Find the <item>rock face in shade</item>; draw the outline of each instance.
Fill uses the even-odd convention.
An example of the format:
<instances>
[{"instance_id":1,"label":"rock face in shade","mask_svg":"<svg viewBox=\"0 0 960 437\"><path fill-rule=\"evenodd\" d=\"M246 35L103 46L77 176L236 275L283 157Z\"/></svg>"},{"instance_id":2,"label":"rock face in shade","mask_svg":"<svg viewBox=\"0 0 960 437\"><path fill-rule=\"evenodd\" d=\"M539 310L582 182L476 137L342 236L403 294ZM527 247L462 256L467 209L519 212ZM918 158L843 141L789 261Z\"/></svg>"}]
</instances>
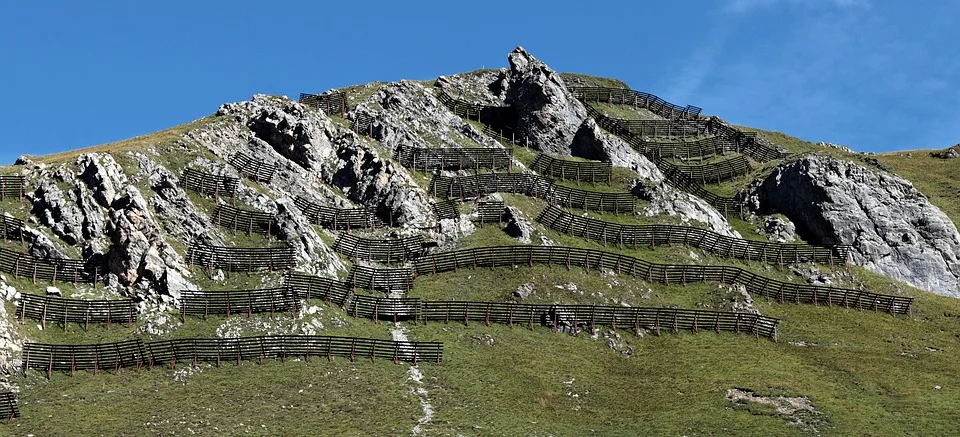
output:
<instances>
[{"instance_id":1,"label":"rock face in shade","mask_svg":"<svg viewBox=\"0 0 960 437\"><path fill-rule=\"evenodd\" d=\"M827 157L807 156L797 161L782 165L753 191L755 204L762 212L781 212L796 224L798 234L808 241L831 244L847 244L853 247L853 262L866 268L931 292L960 298L960 260L960 235L952 221L907 181L901 178L862 167L849 162Z\"/></svg>"},{"instance_id":2,"label":"rock face in shade","mask_svg":"<svg viewBox=\"0 0 960 437\"><path fill-rule=\"evenodd\" d=\"M658 182L663 180L664 176L654 164L624 141L616 136L602 131L592 118L587 118L581 125L575 135L571 148L571 155L589 159L610 162L614 166L627 168L634 171L643 179Z\"/></svg>"},{"instance_id":3,"label":"rock face in shade","mask_svg":"<svg viewBox=\"0 0 960 437\"><path fill-rule=\"evenodd\" d=\"M518 47L508 55L510 70L505 102L515 108L518 117L517 128L517 138L527 138L531 147L548 153L569 155L572 142L582 122L587 116L586 108L570 94L560 75L538 60L521 47Z\"/></svg>"}]
</instances>

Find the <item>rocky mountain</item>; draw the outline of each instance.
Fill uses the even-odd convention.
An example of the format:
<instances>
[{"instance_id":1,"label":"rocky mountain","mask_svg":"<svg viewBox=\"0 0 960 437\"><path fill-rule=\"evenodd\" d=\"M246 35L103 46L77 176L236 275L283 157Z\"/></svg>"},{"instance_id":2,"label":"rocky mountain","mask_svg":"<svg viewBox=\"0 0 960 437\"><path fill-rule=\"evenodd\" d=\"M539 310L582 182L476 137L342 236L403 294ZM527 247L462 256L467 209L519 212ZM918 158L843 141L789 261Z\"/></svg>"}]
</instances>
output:
<instances>
[{"instance_id":1,"label":"rocky mountain","mask_svg":"<svg viewBox=\"0 0 960 437\"><path fill-rule=\"evenodd\" d=\"M414 261L346 255L342 240L349 236L376 241L414 241L419 257L492 246L563 247L625 254L640 263L669 265L658 279L651 266L644 276L586 262L583 276L553 264L524 274L516 260L501 273L477 269L478 260L459 261L438 279L411 274L409 296L431 300L487 300L497 304L588 305L626 308L699 309L800 320L811 327L817 317L782 307L784 287L814 287L813 305L851 306L829 293L874 293L868 308L887 298L926 299L915 288L943 296L960 297L960 235L951 217L894 169L870 165L861 154L811 143L791 143L772 133L754 132L652 98L612 98L630 90L607 88L611 81L558 73L519 46L507 55L507 68L440 76L436 80L365 84L316 96L329 106L259 94L246 101L223 104L210 116L157 137L45 157L24 156L0 175L24 178L23 195L0 199L6 219L23 221L22 235L9 238L5 226L0 281L0 369L3 384L27 397L24 412L47 403L42 383L25 374L24 344L59 340L46 321L14 323L27 295L61 294L71 299L133 300L139 318L121 333L98 328L80 335L68 322L69 341L78 344L126 339L169 339L201 334L220 339L257 335L314 335L328 333L386 337L402 343L417 338L451 342L449 367L497 347L569 350L569 346L529 344L512 331L481 338L458 327L430 328L395 322L388 332L374 321L357 321L358 302L385 290L358 291L358 270L417 269ZM200 291L288 289L293 274L309 276L326 284L347 284L354 308L310 304L315 288L284 318L230 317L196 320L185 315L186 295ZM458 430L432 419L434 411L459 402L451 373L425 379L415 361L408 372L383 378L399 385L403 404L414 405L417 429ZM205 247L290 248L293 268L255 272L195 262ZM560 331L600 340L624 359L643 355L643 345L622 339L616 327L601 330L555 308L539 322ZM575 396L581 378L599 384L595 376L576 374L559 389L544 388L527 404L562 405L564 411L610 411L592 398L610 390L598 385ZM776 416L803 431L818 431L826 422L805 396L764 397L738 388L733 402L798 402L805 405ZM49 266L77 260L96 278L86 282L55 276L49 285L25 275L13 257ZM550 204L597 225L590 233L547 224L541 215ZM720 286L683 271L680 281L668 278L669 268L736 271L734 280L720 275ZM670 226L671 237L639 243L623 230ZM254 233L254 221L226 224L227 210L269 219L262 235ZM815 348L815 334L803 332L770 348ZM509 164L480 164L477 157L494 149L507 155ZM792 152L772 161L751 153L748 147ZM397 305L405 294L392 289L375 305ZM656 329L636 323L634 335L661 335L659 309ZM586 101L583 88L599 85L606 100ZM581 178L581 171L608 171L602 182ZM732 157L749 163L726 176ZM555 168L537 163L546 156L561 162ZM336 223L360 214L363 225ZM357 372L352 360L336 372ZM598 124L598 113L617 124ZM688 393L680 382L670 393ZM190 372L214 371L194 364ZM776 296L770 283L782 283ZM716 206L733 202L736 210ZM761 382L775 388L774 377Z\"/></svg>"}]
</instances>

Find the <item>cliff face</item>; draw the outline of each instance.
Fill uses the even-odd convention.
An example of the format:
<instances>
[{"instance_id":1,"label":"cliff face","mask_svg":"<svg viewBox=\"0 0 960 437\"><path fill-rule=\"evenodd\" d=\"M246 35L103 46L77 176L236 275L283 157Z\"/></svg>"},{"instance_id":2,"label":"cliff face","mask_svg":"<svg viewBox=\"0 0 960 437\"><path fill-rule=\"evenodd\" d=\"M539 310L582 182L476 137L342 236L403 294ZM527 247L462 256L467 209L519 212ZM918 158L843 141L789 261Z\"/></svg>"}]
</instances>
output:
<instances>
[{"instance_id":1,"label":"cliff face","mask_svg":"<svg viewBox=\"0 0 960 437\"><path fill-rule=\"evenodd\" d=\"M795 223L800 236L811 242L853 245L853 262L874 271L941 295L960 297L960 260L960 235L952 221L907 181L899 177L868 169L846 161L815 156L809 156L778 168L757 187L754 193L762 212L782 212Z\"/></svg>"}]
</instances>

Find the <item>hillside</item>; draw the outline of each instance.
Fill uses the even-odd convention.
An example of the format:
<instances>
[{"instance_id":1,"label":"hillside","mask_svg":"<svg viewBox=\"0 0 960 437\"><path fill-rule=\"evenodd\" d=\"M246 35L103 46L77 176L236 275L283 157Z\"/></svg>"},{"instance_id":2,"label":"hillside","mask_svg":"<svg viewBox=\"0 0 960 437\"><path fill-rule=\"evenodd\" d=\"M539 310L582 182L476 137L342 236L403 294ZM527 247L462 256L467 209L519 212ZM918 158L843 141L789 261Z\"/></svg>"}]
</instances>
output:
<instances>
[{"instance_id":1,"label":"hillside","mask_svg":"<svg viewBox=\"0 0 960 437\"><path fill-rule=\"evenodd\" d=\"M263 95L222 106L207 118L128 140L49 156L23 156L16 165L0 167L0 297L0 364L2 435L801 435L805 434L946 435L959 432L960 279L956 160L935 158L928 150L867 155L724 121L706 108L670 103L614 79L555 72L520 47L508 54L508 67L441 76L431 81L376 82L292 99Z\"/></svg>"}]
</instances>

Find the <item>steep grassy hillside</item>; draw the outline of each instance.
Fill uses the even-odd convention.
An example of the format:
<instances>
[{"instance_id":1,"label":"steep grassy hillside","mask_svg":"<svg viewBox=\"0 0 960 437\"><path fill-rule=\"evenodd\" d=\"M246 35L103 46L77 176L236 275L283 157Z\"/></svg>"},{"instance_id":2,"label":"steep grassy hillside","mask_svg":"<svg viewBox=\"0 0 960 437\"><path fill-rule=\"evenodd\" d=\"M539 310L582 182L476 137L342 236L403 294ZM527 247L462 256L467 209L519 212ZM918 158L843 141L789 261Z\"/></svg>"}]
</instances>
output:
<instances>
[{"instance_id":1,"label":"steep grassy hillside","mask_svg":"<svg viewBox=\"0 0 960 437\"><path fill-rule=\"evenodd\" d=\"M43 343L83 344L141 338L145 340L306 332L329 335L444 342L443 363L395 364L388 358L372 360L317 357L257 361L166 365L114 372L53 372L52 378L40 371L7 376L19 389L20 418L0 427L1 435L407 435L416 427L425 435L952 435L960 432L960 301L922 291L855 266L777 265L732 259L677 244L634 248L605 245L545 228L532 220L547 206L545 200L505 193L503 200L533 222L533 242L610 251L660 263L736 266L777 280L802 283L812 270L831 278L835 286L915 298L909 317L833 306L800 305L742 294L734 288L714 283L660 284L614 272L539 265L461 270L417 277L409 297L445 301L457 300L714 309L751 308L781 321L777 340L703 330L699 333L601 326L571 336L540 325L503 326L474 322L388 323L358 318L336 306L313 300L296 314L185 317L174 330L156 335L142 333L143 323L90 326L14 322L15 336ZM73 161L83 152L111 153L129 174L137 171L129 152L155 149L163 166L177 172L195 157L216 158L211 152L181 139L182 133L227 119L210 117L122 142L33 159L48 164ZM959 161L930 158L925 152L876 155L878 161L912 182L957 223ZM254 288L280 284L283 275L234 273L219 281L200 268L191 270L199 287L221 290ZM757 131L762 137L794 153L823 153L862 162L871 157L827 148L775 132ZM519 244L496 224L486 224L457 242L456 248ZM572 210L589 217L627 224L676 223L677 218L604 214ZM707 188L729 196L770 171L771 165L758 165L751 174ZM612 184L579 184L580 188L616 192L630 189L636 174L616 168ZM9 277L5 281L23 293L43 294L47 283ZM29 202L6 198L1 209L24 220L31 216ZM65 297L99 296L99 288L60 284ZM350 105L372 95L382 83L348 89ZM267 244L263 237L230 234L228 243L248 247ZM734 402L727 398L733 389L752 390L763 402ZM616 86L623 82L580 75L564 75L586 85ZM754 223L732 219L732 225L748 239L760 239ZM190 202L205 214L213 213L214 200L191 192ZM517 159L528 166L536 153L517 148ZM426 188L431 176L413 170L414 181ZM331 245L336 233L320 229L323 241ZM12 321L18 308L6 300L5 311ZM187 247L172 238L168 241L183 256ZM0 175L18 172L16 167L0 167ZM18 243L7 242L3 247L22 251ZM176 310L164 315L181 321ZM464 213L474 209L469 203L460 207ZM527 283L529 294L517 296Z\"/></svg>"}]
</instances>

